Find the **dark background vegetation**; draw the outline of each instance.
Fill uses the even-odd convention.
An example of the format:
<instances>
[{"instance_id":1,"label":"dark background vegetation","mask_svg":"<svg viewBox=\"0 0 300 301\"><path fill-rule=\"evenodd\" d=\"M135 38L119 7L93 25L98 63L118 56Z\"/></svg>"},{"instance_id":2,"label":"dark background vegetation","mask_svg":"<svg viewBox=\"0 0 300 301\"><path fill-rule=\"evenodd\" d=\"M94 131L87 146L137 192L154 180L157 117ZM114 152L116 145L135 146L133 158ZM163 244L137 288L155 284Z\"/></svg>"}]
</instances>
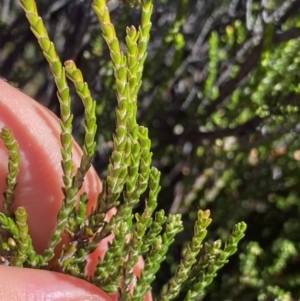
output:
<instances>
[{"instance_id":1,"label":"dark background vegetation","mask_svg":"<svg viewBox=\"0 0 300 301\"><path fill-rule=\"evenodd\" d=\"M203 300L245 300L300 300L300 141L299 137L300 125L300 79L300 0L293 0L222 0L166 0L154 2L153 27L139 100L138 122L148 127L152 143L154 163L162 173L159 207L173 213L182 212L185 229L178 237L161 269L153 286L154 292L162 286L174 271L174 263L178 261L186 242L191 238L197 209L210 209L213 220L208 236L208 240L226 240L235 222L246 221L248 228L245 237L239 247L239 251L219 273L217 278L209 288ZM116 104L113 75L107 47L101 37L98 23L91 7L91 0L37 0L37 5L62 60L72 59L82 71L98 104L98 147L94 164L101 177L105 177L105 171L112 145L112 133L114 129L114 108ZM0 0L0 75L14 84L58 114L58 105L55 86L47 64L29 27L23 12L15 0ZM119 38L124 39L126 25L139 25L140 11L115 0L108 3ZM83 109L75 95L73 101L75 138L80 142L82 138Z\"/></svg>"}]
</instances>

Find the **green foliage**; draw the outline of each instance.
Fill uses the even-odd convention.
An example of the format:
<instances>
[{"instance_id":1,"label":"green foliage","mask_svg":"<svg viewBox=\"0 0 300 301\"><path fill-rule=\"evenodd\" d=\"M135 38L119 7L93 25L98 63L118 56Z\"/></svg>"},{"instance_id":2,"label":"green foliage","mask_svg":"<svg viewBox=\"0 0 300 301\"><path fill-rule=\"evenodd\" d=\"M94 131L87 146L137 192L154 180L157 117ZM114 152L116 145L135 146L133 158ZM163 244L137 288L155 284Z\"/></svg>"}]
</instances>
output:
<instances>
[{"instance_id":1,"label":"green foliage","mask_svg":"<svg viewBox=\"0 0 300 301\"><path fill-rule=\"evenodd\" d=\"M276 274L279 275L283 269L285 269L290 259L298 253L291 241L279 239L277 240L272 248L275 255L274 262L268 266L261 268L257 267L257 261L260 257L264 256L264 252L257 242L250 242L247 247L246 253L240 255L241 263L241 283L246 287L251 288L255 288L259 291L258 300L265 300L268 298L277 298L280 300L293 300L290 292L286 291L275 284L269 285L273 282L272 279ZM295 281L298 277L294 277Z\"/></svg>"},{"instance_id":2,"label":"green foliage","mask_svg":"<svg viewBox=\"0 0 300 301\"><path fill-rule=\"evenodd\" d=\"M73 117L71 113L69 89L66 80L65 71L59 58L54 45L50 40L46 29L41 18L38 14L35 1L25 1L19 1L25 12L33 33L36 37L42 50L44 55L48 62L52 72L57 88L57 94L60 104L60 109L61 116L60 123L62 132L61 133L61 140L62 146L61 150L62 158L62 166L64 174L63 178L64 184L63 192L65 196L63 207L60 211L58 215L57 227L52 236L49 247L45 252L46 262L50 260L54 255L54 249L61 240L61 235L68 223L68 219L67 218L74 206L76 201L76 195L78 191L78 187L74 187L73 176L72 145L72 123Z\"/></svg>"},{"instance_id":3,"label":"green foliage","mask_svg":"<svg viewBox=\"0 0 300 301\"><path fill-rule=\"evenodd\" d=\"M62 272L84 278L85 256L94 251L98 243L110 234L115 236L103 260L99 260L94 277L88 280L109 293L119 292L121 300L143 300L153 281L176 235L183 230L181 214L170 214L166 216L163 210L155 212L158 202L158 194L160 190L160 173L152 164L151 141L148 135L148 129L137 122L138 103L137 99L139 90L142 84L142 75L147 54L146 50L150 38L151 18L153 7L151 0L127 1L132 6L141 4L141 20L138 29L133 26L127 27L125 37L126 53L122 49L105 0L95 0L92 5L100 24L103 38L108 46L114 74L117 100L116 117L116 128L113 137L113 149L107 170L107 175L97 206L90 216L86 218L86 205L88 200L86 194L82 195L77 209L74 207L77 193L81 187L95 152L96 142L96 103L93 99L87 84L84 80L82 74L73 61L69 60L62 64L41 18L38 14L34 0L20 0L21 4L34 34L45 57L48 62L55 81L60 108L61 144L64 201L57 219L57 225L50 239L49 246L43 255L37 255L33 249L31 239L28 233L27 216L25 209L21 206L12 212L13 197L19 161L18 146L11 132L7 128L2 129L1 137L9 153L7 185L4 201L4 213L0 213L1 235L1 259L7 265L47 269L47 264L53 257L55 248L61 240L61 233L66 232L72 237L68 245L63 247L61 255L54 264ZM196 300L204 294L204 290L216 276L216 272L227 262L227 258L236 252L238 242L244 235L246 228L245 223L237 223L223 250L219 240L212 243L205 243L205 252L201 253L203 241L207 233L206 229L211 222L209 211L199 210L193 237L174 276L161 294L160 300L173 300L182 292L187 294L185 300ZM73 82L76 92L82 101L85 115L84 128L83 156L75 176L72 158L72 121L70 90L67 81L67 77ZM145 258L145 265L132 294L128 288L134 277L133 270L141 255ZM183 13L176 23L166 42L176 41L176 49L181 50L184 44L175 37L184 20ZM108 222L104 220L106 212L114 207L118 210ZM134 214L134 208L144 200L144 212ZM215 72L206 87L206 91L214 86ZM215 45L212 59L218 45L212 40L211 45Z\"/></svg>"},{"instance_id":4,"label":"green foliage","mask_svg":"<svg viewBox=\"0 0 300 301\"><path fill-rule=\"evenodd\" d=\"M3 208L4 212L7 216L12 216L12 205L14 198L14 193L13 193L17 183L17 176L19 172L19 168L20 158L18 150L18 144L13 137L12 132L8 128L4 127L1 131L1 138L4 144L7 149L9 154L8 163L8 173L6 182L7 186L6 192L4 194L4 200L5 200Z\"/></svg>"},{"instance_id":5,"label":"green foliage","mask_svg":"<svg viewBox=\"0 0 300 301\"><path fill-rule=\"evenodd\" d=\"M193 1L153 1L152 17L148 14L150 2L132 1L107 1L107 8L103 1L95 1L94 6L104 37L96 26L95 13L84 3L75 1L58 10L43 1L39 3L40 12L60 56L64 59L73 59L65 64L67 76L73 81L81 99L90 103L85 81L89 83L89 89L95 100L96 119L79 108L74 89L70 89L74 114L73 134L82 145L89 143L90 151L85 151L88 159L92 153L94 130L97 146L93 163L106 182L97 209L89 218L87 227L85 216L86 195L82 195L78 210L73 210L68 214L65 232L90 236L99 228L103 229L90 245L72 243L64 249L59 263L63 272L83 277L84 256L95 248L97 242L114 231L116 236L104 260L99 262L93 283L110 291L116 291L122 274L131 279L131 269L139 253L146 259L145 272L138 282L133 298L139 299L149 287L155 271L161 265L151 285L153 295L159 299L194 300L299 300L299 229L299 162L300 158L299 127L299 1L241 1L237 0ZM49 92L54 87L46 72L44 60L36 44L28 38L29 34L16 8L12 6L11 13L21 25L18 29L2 17L0 37L4 41L0 48L0 53L5 59L0 73L55 110L57 97ZM174 228L179 231L166 254L161 246L168 241L163 234L170 220L168 213L181 214L181 224ZM2 252L4 263L18 241L18 234L4 230ZM230 233L232 228L245 231L242 219L248 226L246 235L241 243L240 255L231 257L229 264L223 266L242 233ZM117 205L118 213L107 225L104 220L105 211ZM205 240L200 240L209 218L204 208L209 208L213 219ZM22 265L43 266L42 260L33 256ZM79 126L84 115L97 124L97 129L85 121L85 134ZM111 264L127 256L128 261L120 268ZM129 298L125 281L120 288L125 298ZM10 220L2 224L13 228L14 216L8 216ZM125 233L131 233L130 243L124 242ZM204 246L195 251L193 242ZM89 167L87 158L80 168ZM68 66L73 68L71 74L67 72ZM118 106L114 115L115 98ZM90 138L84 143L87 132ZM218 238L228 243L222 245ZM151 39L147 36L151 27Z\"/></svg>"}]
</instances>

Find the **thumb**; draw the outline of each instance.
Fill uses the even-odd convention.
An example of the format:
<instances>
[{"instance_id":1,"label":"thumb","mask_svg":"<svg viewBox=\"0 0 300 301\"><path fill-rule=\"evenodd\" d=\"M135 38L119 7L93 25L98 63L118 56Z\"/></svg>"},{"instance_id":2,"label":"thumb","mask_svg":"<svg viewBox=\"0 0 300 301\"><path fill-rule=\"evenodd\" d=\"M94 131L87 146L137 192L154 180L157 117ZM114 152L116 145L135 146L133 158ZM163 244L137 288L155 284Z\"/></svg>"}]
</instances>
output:
<instances>
[{"instance_id":1,"label":"thumb","mask_svg":"<svg viewBox=\"0 0 300 301\"><path fill-rule=\"evenodd\" d=\"M0 266L0 300L37 301L63 301L67 300L70 301L113 301L110 297L100 289L86 281L67 275L59 273L40 270L31 269Z\"/></svg>"},{"instance_id":2,"label":"thumb","mask_svg":"<svg viewBox=\"0 0 300 301\"><path fill-rule=\"evenodd\" d=\"M18 206L24 206L28 214L28 220L29 230L35 250L39 253L43 252L47 246L51 234L56 224L58 212L62 204L63 194L61 189L63 185L62 176L60 146L60 127L56 116L27 96L0 79L0 129L5 126L11 129L19 146L21 160L13 206L15 210ZM41 300L57 301L62 300L84 300L111 301L110 297L100 289L85 281L66 275L53 272L31 269L0 266L0 300L36 301ZM102 188L101 183L94 169L92 167L88 172L82 189L87 192L89 199L88 214L96 203L98 195ZM0 194L6 190L5 180L8 171L7 164L7 152L1 140L0 143ZM82 151L74 141L73 146L73 158L75 166L79 166ZM0 203L0 210L4 206Z\"/></svg>"},{"instance_id":3,"label":"thumb","mask_svg":"<svg viewBox=\"0 0 300 301\"><path fill-rule=\"evenodd\" d=\"M19 146L21 158L20 169L17 180L17 185L15 192L14 209L20 206L24 206L28 214L28 220L29 232L35 249L38 253L42 253L48 245L49 239L57 221L57 214L62 205L63 194L61 189L63 185L62 176L60 146L60 127L56 116L26 95L0 79L0 129L5 126L11 129ZM69 284L74 282L70 276L53 274L52 272L47 272L24 269L0 267L0 289L2 284L5 294L12 294L19 290L24 292L24 299L14 298L18 300L60 300L43 298L39 299L28 298L28 291L33 290L38 297L39 291L42 297L47 293L51 294L52 290L59 291L58 287L62 286L62 290L67 294L71 288ZM96 205L98 196L102 189L101 183L94 169L90 168L86 175L82 190L87 193L89 200L87 207L87 215ZM108 248L108 242L112 242L113 234L99 243L98 248L91 254L87 258L86 274L93 277L95 268L99 260L99 256L102 260ZM1 140L0 143L0 193L5 192L5 180L7 173L7 152ZM75 166L79 166L82 152L74 141L73 146L73 159ZM139 277L144 264L141 256L139 262L134 269L134 274ZM108 220L116 212L113 208L106 216ZM144 301L152 301L151 293L147 293ZM109 299L98 299L101 300L117 300L119 295L115 294ZM10 284L12 279L16 280L20 288L16 289L14 284ZM81 297L77 300L95 300ZM78 285L82 285L83 281L76 280ZM7 269L12 277L7 277L6 271ZM5 297L0 300L9 300L12 298ZM62 284L57 283L59 279L63 280ZM74 300L63 297L61 300ZM135 286L134 281L131 285L131 289ZM98 289L97 290L106 296L103 292ZM82 292L82 287L80 287L79 291ZM35 282L40 284L35 286Z\"/></svg>"}]
</instances>

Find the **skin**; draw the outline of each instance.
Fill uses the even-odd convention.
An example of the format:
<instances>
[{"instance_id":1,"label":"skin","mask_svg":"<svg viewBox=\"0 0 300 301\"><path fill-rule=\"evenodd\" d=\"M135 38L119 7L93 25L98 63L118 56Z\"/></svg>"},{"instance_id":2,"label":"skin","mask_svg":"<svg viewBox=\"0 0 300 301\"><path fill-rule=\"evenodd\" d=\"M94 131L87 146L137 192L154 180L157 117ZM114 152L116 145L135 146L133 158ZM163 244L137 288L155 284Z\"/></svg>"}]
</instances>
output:
<instances>
[{"instance_id":1,"label":"skin","mask_svg":"<svg viewBox=\"0 0 300 301\"><path fill-rule=\"evenodd\" d=\"M6 126L11 129L18 143L21 156L20 171L18 175L13 208L23 206L27 209L29 230L35 250L39 253L43 252L47 246L51 233L55 227L57 215L62 203L63 195L61 188L63 186L61 165L60 142L60 127L57 117L51 112L20 91L14 88L0 78L0 128ZM12 267L0 266L0 300L37 301L43 300L54 301L67 300L71 301L80 300L103 300L108 301L117 300L118 296L116 294L109 296L103 291L87 282L70 276L54 272ZM88 207L88 215L96 204L98 195L101 191L103 185L92 167L86 175L82 191L86 192L89 198ZM89 256L85 272L89 275L93 275L98 258L103 258L106 251L108 242L113 240L113 235L100 242L95 252ZM0 193L4 192L6 188L5 180L7 173L7 152L1 140L0 142ZM75 167L79 165L82 152L79 146L74 141L73 146L73 159ZM135 275L139 276L144 264L141 257L134 270ZM106 215L108 220L115 213L114 209ZM149 292L145 297L145 301L151 301L152 297ZM0 209L4 207L1 203ZM67 240L66 235L63 240Z\"/></svg>"}]
</instances>

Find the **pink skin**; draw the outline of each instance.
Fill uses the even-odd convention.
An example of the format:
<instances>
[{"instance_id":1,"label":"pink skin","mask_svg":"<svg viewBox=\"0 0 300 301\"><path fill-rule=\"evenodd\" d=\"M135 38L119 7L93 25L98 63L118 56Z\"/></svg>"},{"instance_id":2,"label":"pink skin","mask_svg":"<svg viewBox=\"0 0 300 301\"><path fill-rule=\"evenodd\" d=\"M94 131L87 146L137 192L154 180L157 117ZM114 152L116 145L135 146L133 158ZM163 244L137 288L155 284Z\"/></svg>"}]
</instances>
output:
<instances>
[{"instance_id":1,"label":"pink skin","mask_svg":"<svg viewBox=\"0 0 300 301\"><path fill-rule=\"evenodd\" d=\"M47 246L51 233L55 227L57 215L62 203L63 195L61 188L63 186L61 165L60 142L60 126L55 115L32 99L0 79L0 130L4 125L11 129L19 145L21 156L20 172L17 179L18 183L15 192L14 209L20 206L24 206L28 214L28 224L34 247L38 253L42 253ZM35 301L42 300L56 301L63 300L104 300L108 301L117 300L117 295L109 296L101 290L82 280L53 272L0 266L0 300L15 300L24 301L31 300ZM89 198L88 215L96 204L98 195L102 188L101 181L92 167L86 175L82 191L86 191ZM95 252L89 256L89 263L86 269L86 274L93 275L96 264L99 257L103 258L107 248L108 240L113 240L113 235L101 242ZM4 192L6 188L5 180L7 173L7 152L1 140L0 142L0 193ZM79 146L74 141L73 146L73 160L76 168L79 164L82 152ZM135 269L135 274L139 276L143 267L144 262L141 258ZM149 292L145 297L146 301L153 300ZM109 219L113 213L112 211L107 217Z\"/></svg>"},{"instance_id":2,"label":"pink skin","mask_svg":"<svg viewBox=\"0 0 300 301\"><path fill-rule=\"evenodd\" d=\"M1 266L0 271L0 300L38 301L46 300L53 301L63 301L67 300L72 301L110 301L114 300L100 289L90 283L77 278L58 273L40 270L10 267Z\"/></svg>"}]
</instances>

